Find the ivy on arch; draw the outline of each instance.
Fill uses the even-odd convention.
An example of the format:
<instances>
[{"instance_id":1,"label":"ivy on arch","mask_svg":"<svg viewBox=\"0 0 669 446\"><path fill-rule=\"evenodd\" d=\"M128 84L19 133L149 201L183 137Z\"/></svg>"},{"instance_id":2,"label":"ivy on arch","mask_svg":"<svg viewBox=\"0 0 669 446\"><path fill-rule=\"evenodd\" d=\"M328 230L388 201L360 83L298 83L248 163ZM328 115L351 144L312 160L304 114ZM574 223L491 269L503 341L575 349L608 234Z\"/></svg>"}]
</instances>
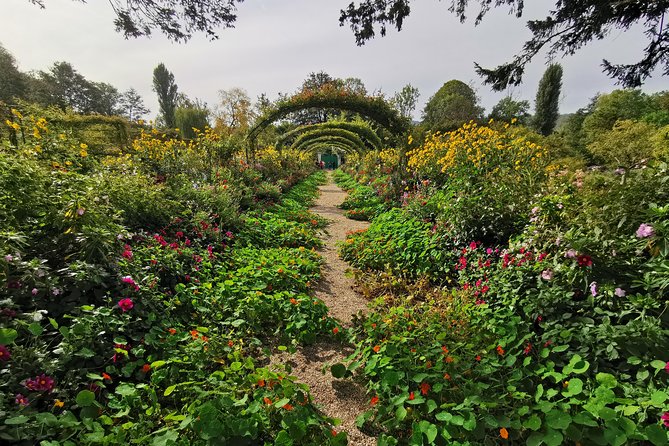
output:
<instances>
[{"instance_id":1,"label":"ivy on arch","mask_svg":"<svg viewBox=\"0 0 669 446\"><path fill-rule=\"evenodd\" d=\"M329 122L301 126L282 134L277 141L276 147L279 148L287 144L289 140L298 138L303 134L322 129L340 129L355 133L363 140L366 146L373 150L381 150L383 144L380 138L374 130L366 122L328 121Z\"/></svg>"},{"instance_id":2,"label":"ivy on arch","mask_svg":"<svg viewBox=\"0 0 669 446\"><path fill-rule=\"evenodd\" d=\"M402 116L381 97L372 97L356 94L348 90L327 85L317 90L305 90L287 99L277 102L274 106L259 117L254 125L247 134L248 147L254 151L257 137L264 129L277 120L281 119L294 112L312 108L327 108L356 113L368 119L377 123L395 135L401 135L409 129L410 123L408 119Z\"/></svg>"},{"instance_id":3,"label":"ivy on arch","mask_svg":"<svg viewBox=\"0 0 669 446\"><path fill-rule=\"evenodd\" d=\"M303 151L305 153L316 153L319 151L327 151L333 148L338 149L347 154L360 154L357 150L353 149L348 145L336 141L322 142L322 141L307 145Z\"/></svg>"},{"instance_id":4,"label":"ivy on arch","mask_svg":"<svg viewBox=\"0 0 669 446\"><path fill-rule=\"evenodd\" d=\"M333 145L336 143L342 146L347 147L350 152L361 153L361 146L347 138L339 136L318 136L302 142L297 146L291 148L301 151L307 151L310 146L321 143Z\"/></svg>"},{"instance_id":5,"label":"ivy on arch","mask_svg":"<svg viewBox=\"0 0 669 446\"><path fill-rule=\"evenodd\" d=\"M326 138L342 138L349 141L361 152L365 147L364 141L359 137L357 133L351 132L343 129L333 128L325 128L323 129L317 129L301 134L293 143L290 148L299 150L307 143L312 140Z\"/></svg>"}]
</instances>

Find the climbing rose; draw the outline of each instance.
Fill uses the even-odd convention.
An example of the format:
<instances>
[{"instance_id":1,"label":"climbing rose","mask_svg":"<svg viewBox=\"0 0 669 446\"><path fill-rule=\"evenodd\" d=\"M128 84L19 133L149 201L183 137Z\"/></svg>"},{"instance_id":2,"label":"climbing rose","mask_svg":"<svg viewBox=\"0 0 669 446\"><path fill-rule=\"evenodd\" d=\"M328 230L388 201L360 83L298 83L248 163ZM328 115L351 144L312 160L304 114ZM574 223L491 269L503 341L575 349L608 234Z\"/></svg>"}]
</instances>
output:
<instances>
[{"instance_id":1,"label":"climbing rose","mask_svg":"<svg viewBox=\"0 0 669 446\"><path fill-rule=\"evenodd\" d=\"M124 312L131 310L134 306L134 304L132 300L128 298L123 298L125 299L121 299L118 303L119 306L122 310Z\"/></svg>"},{"instance_id":2,"label":"climbing rose","mask_svg":"<svg viewBox=\"0 0 669 446\"><path fill-rule=\"evenodd\" d=\"M655 233L653 227L644 223L642 223L639 227L636 232L636 236L639 238L645 238L653 236Z\"/></svg>"}]
</instances>

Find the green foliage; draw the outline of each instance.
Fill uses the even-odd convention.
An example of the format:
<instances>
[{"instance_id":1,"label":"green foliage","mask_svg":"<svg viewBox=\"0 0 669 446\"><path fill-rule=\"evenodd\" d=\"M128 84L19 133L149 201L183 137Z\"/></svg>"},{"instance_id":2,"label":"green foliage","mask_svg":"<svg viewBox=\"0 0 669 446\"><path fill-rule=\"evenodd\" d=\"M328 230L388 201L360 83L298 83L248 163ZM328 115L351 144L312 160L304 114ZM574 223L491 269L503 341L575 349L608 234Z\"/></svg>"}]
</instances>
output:
<instances>
[{"instance_id":1,"label":"green foliage","mask_svg":"<svg viewBox=\"0 0 669 446\"><path fill-rule=\"evenodd\" d=\"M551 64L546 70L539 83L535 101L535 112L532 123L535 130L545 136L552 133L556 125L559 114L559 102L562 84L562 79L563 71L561 65L557 64Z\"/></svg>"},{"instance_id":2,"label":"green foliage","mask_svg":"<svg viewBox=\"0 0 669 446\"><path fill-rule=\"evenodd\" d=\"M590 114L583 120L583 128L587 136L587 141L592 142L601 134L609 130L613 129L615 122L621 120L638 120L651 111L651 101L649 97L639 89L629 89L625 90L615 90L608 94L599 95Z\"/></svg>"},{"instance_id":3,"label":"green foliage","mask_svg":"<svg viewBox=\"0 0 669 446\"><path fill-rule=\"evenodd\" d=\"M451 131L472 120L479 120L482 116L483 110L478 104L478 99L471 87L459 80L452 80L445 83L428 101L423 112L423 122L430 130L437 131Z\"/></svg>"},{"instance_id":4,"label":"green foliage","mask_svg":"<svg viewBox=\"0 0 669 446\"><path fill-rule=\"evenodd\" d=\"M171 129L176 128L176 115L175 115L177 104L178 88L175 82L174 75L167 69L162 62L154 69L153 76L153 89L158 96L158 100L160 108L160 116L164 127Z\"/></svg>"},{"instance_id":5,"label":"green foliage","mask_svg":"<svg viewBox=\"0 0 669 446\"><path fill-rule=\"evenodd\" d=\"M662 151L667 154L667 147L658 148L653 146L653 138L658 131L654 126L641 122L636 122L629 120L618 121L614 125L612 130L600 134L596 140L588 145L588 150L596 160L602 160L608 167L613 168L621 167L628 168L639 166L645 162L658 158Z\"/></svg>"},{"instance_id":6,"label":"green foliage","mask_svg":"<svg viewBox=\"0 0 669 446\"><path fill-rule=\"evenodd\" d=\"M527 125L530 117L529 110L530 106L529 101L524 100L518 101L514 100L511 96L506 96L499 101L493 108L488 118L496 121L505 122L511 122L515 119L522 125Z\"/></svg>"},{"instance_id":7,"label":"green foliage","mask_svg":"<svg viewBox=\"0 0 669 446\"><path fill-rule=\"evenodd\" d=\"M183 138L188 139L192 139L196 137L196 130L203 131L209 126L209 111L205 106L197 104L189 104L189 105L176 108L174 113L175 115L175 125L179 130Z\"/></svg>"}]
</instances>

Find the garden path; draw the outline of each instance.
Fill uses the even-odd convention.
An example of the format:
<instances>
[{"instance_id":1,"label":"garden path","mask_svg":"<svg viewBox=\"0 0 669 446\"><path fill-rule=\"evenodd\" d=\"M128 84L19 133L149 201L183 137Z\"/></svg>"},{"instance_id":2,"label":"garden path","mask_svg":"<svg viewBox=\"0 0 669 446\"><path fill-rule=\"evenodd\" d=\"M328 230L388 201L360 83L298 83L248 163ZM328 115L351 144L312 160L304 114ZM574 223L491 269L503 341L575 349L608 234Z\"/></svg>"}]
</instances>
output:
<instances>
[{"instance_id":1,"label":"garden path","mask_svg":"<svg viewBox=\"0 0 669 446\"><path fill-rule=\"evenodd\" d=\"M287 364L292 367L291 375L296 376L299 381L308 385L315 403L325 414L342 420L342 424L335 429L347 431L350 446L371 446L376 444L375 439L360 432L355 425L355 418L369 407L364 387L349 380L340 380L334 378L326 366L340 361L353 352L351 348L338 342L322 339L314 344L300 347L295 354L281 353L273 356L271 362ZM350 326L353 316L360 311L367 312L367 301L353 289L355 284L354 279L347 277L346 272L349 267L338 255L337 242L345 240L347 232L368 228L369 223L347 219L337 206L343 202L347 194L334 184L330 173L327 184L320 187L320 196L311 210L330 221L327 231L323 236L324 246L321 252L324 260L321 279L316 289L316 296L325 302L329 309L330 315L338 319L344 327Z\"/></svg>"}]
</instances>

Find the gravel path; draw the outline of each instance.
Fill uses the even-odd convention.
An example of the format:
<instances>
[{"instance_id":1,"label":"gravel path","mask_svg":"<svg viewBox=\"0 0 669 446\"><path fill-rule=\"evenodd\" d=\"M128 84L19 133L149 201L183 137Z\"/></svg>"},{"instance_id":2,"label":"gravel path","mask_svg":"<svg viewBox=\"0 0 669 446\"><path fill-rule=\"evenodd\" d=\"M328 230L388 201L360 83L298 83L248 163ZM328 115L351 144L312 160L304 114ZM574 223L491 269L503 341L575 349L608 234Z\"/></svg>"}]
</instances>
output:
<instances>
[{"instance_id":1,"label":"gravel path","mask_svg":"<svg viewBox=\"0 0 669 446\"><path fill-rule=\"evenodd\" d=\"M281 353L273 355L271 364L286 364L292 367L291 375L296 376L300 382L306 383L309 387L316 404L325 414L342 420L342 424L335 429L347 432L350 446L372 446L376 444L375 439L364 434L357 429L355 422L357 416L369 408L368 401L364 387L349 380L335 380L327 367L324 375L322 371L325 366L341 361L353 351L348 346L326 340L321 340L312 345L301 347L295 354ZM336 243L345 239L347 232L367 228L369 223L347 219L337 205L341 204L346 196L345 192L335 185L329 175L327 184L320 187L321 194L315 206L310 210L332 221L323 237L324 247L321 253L324 259L322 277L316 289L316 296L324 301L329 308L330 315L340 320L343 326L349 326L353 315L361 311L365 313L367 309L367 301L353 289L354 280L344 275L349 266L339 258Z\"/></svg>"}]
</instances>

